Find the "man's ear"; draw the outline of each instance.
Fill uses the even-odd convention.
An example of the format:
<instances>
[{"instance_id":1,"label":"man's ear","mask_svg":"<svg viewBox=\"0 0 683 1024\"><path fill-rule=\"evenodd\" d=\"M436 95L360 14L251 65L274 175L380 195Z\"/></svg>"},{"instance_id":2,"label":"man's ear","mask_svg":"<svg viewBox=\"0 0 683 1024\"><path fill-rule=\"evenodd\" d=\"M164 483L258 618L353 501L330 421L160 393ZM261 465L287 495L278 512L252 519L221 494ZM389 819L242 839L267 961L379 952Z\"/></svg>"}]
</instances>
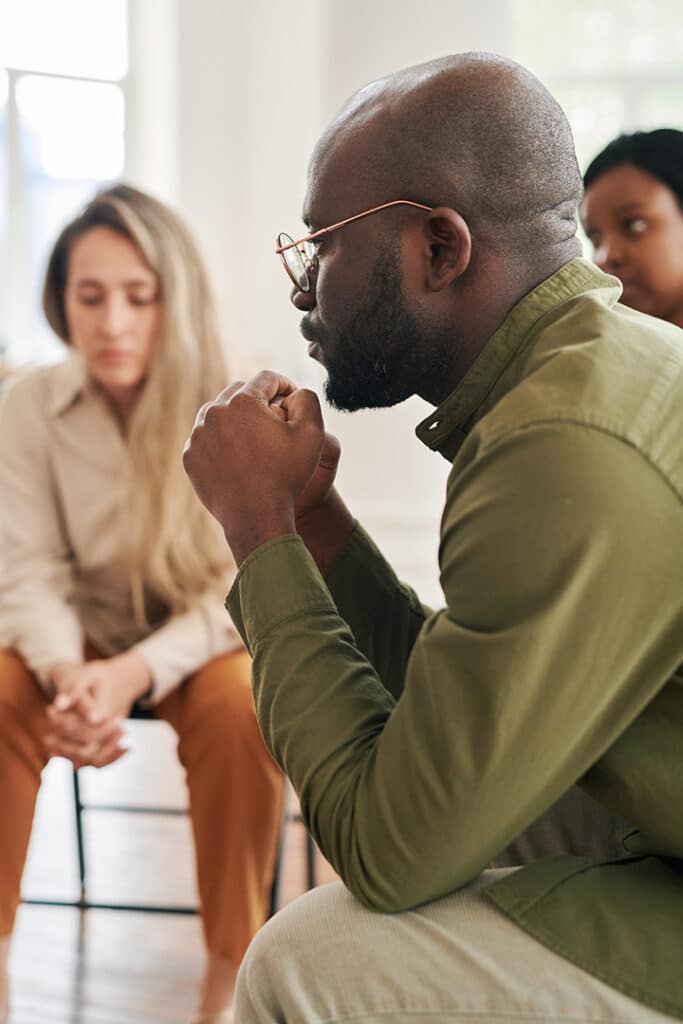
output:
<instances>
[{"instance_id":1,"label":"man's ear","mask_svg":"<svg viewBox=\"0 0 683 1024\"><path fill-rule=\"evenodd\" d=\"M465 272L470 263L472 247L472 237L467 223L457 211L447 207L436 207L429 214L425 222L425 232L430 252L427 282L429 288L434 291L440 291L449 285Z\"/></svg>"}]
</instances>

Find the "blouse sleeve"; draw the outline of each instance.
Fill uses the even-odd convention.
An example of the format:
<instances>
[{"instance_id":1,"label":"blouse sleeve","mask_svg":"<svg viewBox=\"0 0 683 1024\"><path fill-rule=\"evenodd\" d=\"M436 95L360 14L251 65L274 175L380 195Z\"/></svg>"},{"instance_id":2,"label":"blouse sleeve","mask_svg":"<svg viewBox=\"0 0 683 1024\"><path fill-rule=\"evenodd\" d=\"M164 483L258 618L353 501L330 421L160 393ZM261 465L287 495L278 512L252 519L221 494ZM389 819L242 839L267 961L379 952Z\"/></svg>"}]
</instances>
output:
<instances>
[{"instance_id":1,"label":"blouse sleeve","mask_svg":"<svg viewBox=\"0 0 683 1024\"><path fill-rule=\"evenodd\" d=\"M150 669L152 677L152 691L145 703L155 705L176 687L183 679L192 674L213 658L244 646L224 605L225 595L230 584L229 579L223 587L207 591L193 608L172 617L163 625L134 646L145 659Z\"/></svg>"},{"instance_id":2,"label":"blouse sleeve","mask_svg":"<svg viewBox=\"0 0 683 1024\"><path fill-rule=\"evenodd\" d=\"M73 594L73 557L60 510L60 503L49 461L48 428L35 379L29 376L6 387L0 406L0 645L15 650L47 689L50 668L59 660L82 660L84 638L79 618L71 602Z\"/></svg>"}]
</instances>

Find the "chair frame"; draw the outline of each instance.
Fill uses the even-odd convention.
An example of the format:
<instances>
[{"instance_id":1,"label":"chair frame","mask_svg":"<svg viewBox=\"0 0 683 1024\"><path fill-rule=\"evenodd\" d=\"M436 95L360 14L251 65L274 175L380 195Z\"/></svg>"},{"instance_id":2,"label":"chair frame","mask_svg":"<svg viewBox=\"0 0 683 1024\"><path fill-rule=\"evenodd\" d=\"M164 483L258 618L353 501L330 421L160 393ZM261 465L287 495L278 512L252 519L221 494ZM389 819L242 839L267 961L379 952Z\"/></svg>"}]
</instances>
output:
<instances>
[{"instance_id":1,"label":"chair frame","mask_svg":"<svg viewBox=\"0 0 683 1024\"><path fill-rule=\"evenodd\" d=\"M73 768L72 777L80 890L79 898L70 900L53 898L23 898L22 903L29 905L72 907L81 910L95 909L188 915L195 915L200 912L197 906L157 903L137 903L111 902L92 900L87 896L87 870L83 813L89 811L102 811L131 814L187 816L186 808L171 808L117 804L86 803L82 800L78 770ZM291 821L303 823L301 815L288 813L285 807L271 886L268 917L274 916L278 909L282 854L286 824ZM306 829L306 881L308 890L314 888L316 883L315 866L315 844L310 834Z\"/></svg>"}]
</instances>

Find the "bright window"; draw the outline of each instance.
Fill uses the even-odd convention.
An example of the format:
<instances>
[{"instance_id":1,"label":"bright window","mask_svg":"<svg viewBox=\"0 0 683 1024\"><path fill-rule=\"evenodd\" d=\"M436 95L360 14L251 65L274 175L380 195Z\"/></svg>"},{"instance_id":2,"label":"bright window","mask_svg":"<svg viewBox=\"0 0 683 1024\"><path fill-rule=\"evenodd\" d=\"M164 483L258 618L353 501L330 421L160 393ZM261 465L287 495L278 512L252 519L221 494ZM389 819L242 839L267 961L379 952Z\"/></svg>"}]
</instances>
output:
<instances>
[{"instance_id":1,"label":"bright window","mask_svg":"<svg viewBox=\"0 0 683 1024\"><path fill-rule=\"evenodd\" d=\"M124 174L124 90L127 67L127 0L0 0L0 348L10 363L34 363L60 357L63 349L45 322L40 305L40 294L47 256L59 230L99 188Z\"/></svg>"},{"instance_id":2,"label":"bright window","mask_svg":"<svg viewBox=\"0 0 683 1024\"><path fill-rule=\"evenodd\" d=\"M619 133L659 127L683 128L683 22L679 0L543 0L510 0L514 49L517 58L542 78L565 109L573 129L581 170L603 146Z\"/></svg>"},{"instance_id":3,"label":"bright window","mask_svg":"<svg viewBox=\"0 0 683 1024\"><path fill-rule=\"evenodd\" d=\"M115 81L123 78L127 70L127 41L126 0L0 0L0 65L49 74L75 76L81 78L98 78Z\"/></svg>"}]
</instances>

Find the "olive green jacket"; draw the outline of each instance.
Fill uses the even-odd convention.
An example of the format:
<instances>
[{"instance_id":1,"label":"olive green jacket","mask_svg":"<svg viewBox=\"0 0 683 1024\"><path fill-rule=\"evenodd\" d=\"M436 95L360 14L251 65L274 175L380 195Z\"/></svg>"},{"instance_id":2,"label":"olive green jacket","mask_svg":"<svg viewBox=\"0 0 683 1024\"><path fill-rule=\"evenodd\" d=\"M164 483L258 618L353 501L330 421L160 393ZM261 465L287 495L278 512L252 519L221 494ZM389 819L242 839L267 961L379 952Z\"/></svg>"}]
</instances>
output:
<instances>
[{"instance_id":1,"label":"olive green jacket","mask_svg":"<svg viewBox=\"0 0 683 1024\"><path fill-rule=\"evenodd\" d=\"M445 607L432 613L400 582L359 525L323 580L300 538L291 534L265 543L244 562L226 604L254 658L254 686L259 720L269 747L292 781L311 832L350 890L371 908L391 913L441 897L475 878L507 844L577 781L612 814L638 826L625 841L624 859L608 862L572 857L544 859L509 875L489 890L494 902L542 943L645 1004L683 1019L683 676L676 675L683 655L683 332L618 305L619 283L577 259L538 286L514 308L455 391L417 429L418 438L452 462L438 552Z\"/></svg>"}]
</instances>

